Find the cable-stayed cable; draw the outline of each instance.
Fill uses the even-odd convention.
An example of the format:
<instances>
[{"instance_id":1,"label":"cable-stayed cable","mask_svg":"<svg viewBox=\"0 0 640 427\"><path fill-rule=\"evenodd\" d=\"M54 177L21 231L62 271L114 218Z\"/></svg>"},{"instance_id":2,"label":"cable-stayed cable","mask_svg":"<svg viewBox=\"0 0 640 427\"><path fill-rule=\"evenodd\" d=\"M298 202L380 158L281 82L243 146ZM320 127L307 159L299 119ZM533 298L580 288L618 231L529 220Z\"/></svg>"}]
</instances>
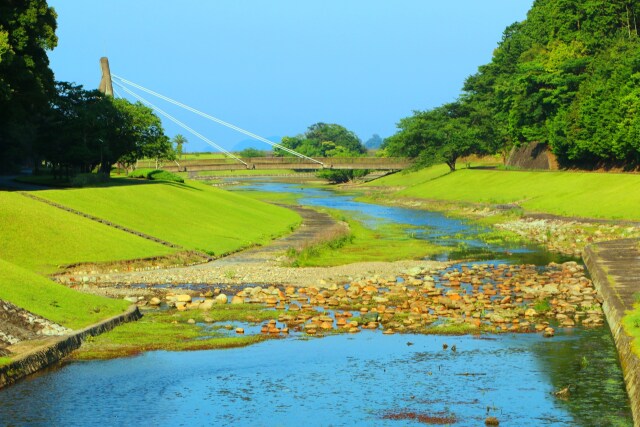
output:
<instances>
[{"instance_id":1,"label":"cable-stayed cable","mask_svg":"<svg viewBox=\"0 0 640 427\"><path fill-rule=\"evenodd\" d=\"M116 81L113 82L127 93L144 104L148 105L153 109L178 125L202 140L206 143L220 151L226 155L243 164L248 167L248 164L222 147L210 140L193 129L179 120L177 119L139 95L135 93L128 88Z\"/></svg>"},{"instance_id":2,"label":"cable-stayed cable","mask_svg":"<svg viewBox=\"0 0 640 427\"><path fill-rule=\"evenodd\" d=\"M168 102L208 119L229 128L244 134L255 139L266 143L271 146L282 150L293 155L319 164L325 166L322 162L297 152L289 148L277 143L275 143L265 138L246 130L196 109L158 93L144 87L114 74L110 75L122 83L129 85Z\"/></svg>"}]
</instances>

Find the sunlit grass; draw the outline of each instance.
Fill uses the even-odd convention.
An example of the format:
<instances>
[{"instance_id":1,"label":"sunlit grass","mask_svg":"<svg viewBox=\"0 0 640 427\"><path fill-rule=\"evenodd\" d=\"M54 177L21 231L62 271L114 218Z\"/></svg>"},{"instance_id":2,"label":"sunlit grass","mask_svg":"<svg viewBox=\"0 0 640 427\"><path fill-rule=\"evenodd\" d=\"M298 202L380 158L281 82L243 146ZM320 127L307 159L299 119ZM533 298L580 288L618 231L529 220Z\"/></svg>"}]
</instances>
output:
<instances>
[{"instance_id":1,"label":"sunlit grass","mask_svg":"<svg viewBox=\"0 0 640 427\"><path fill-rule=\"evenodd\" d=\"M220 255L258 244L265 244L275 237L285 234L301 221L297 213L234 193L193 182L185 184L158 182L141 185L124 185L85 189L39 191L37 195L76 209L190 249L201 250L214 255Z\"/></svg>"},{"instance_id":2,"label":"sunlit grass","mask_svg":"<svg viewBox=\"0 0 640 427\"><path fill-rule=\"evenodd\" d=\"M165 255L175 252L176 250L125 232L104 225L12 192L0 192L0 258L39 273L52 273L61 265L83 262L103 262Z\"/></svg>"},{"instance_id":3,"label":"sunlit grass","mask_svg":"<svg viewBox=\"0 0 640 427\"><path fill-rule=\"evenodd\" d=\"M447 173L447 166L439 165L414 172L403 174L397 174L374 181L368 185L375 186L401 186L406 188L395 194L406 197L465 202L496 204L517 204L528 211L552 213L557 215L615 219L640 219L640 199L637 195L640 187L640 175L634 174L599 173L553 171L517 171L466 169L460 169L453 173Z\"/></svg>"},{"instance_id":4,"label":"sunlit grass","mask_svg":"<svg viewBox=\"0 0 640 427\"><path fill-rule=\"evenodd\" d=\"M122 313L130 303L122 300L116 300L83 293L75 291L13 264L0 259L0 300L8 301L20 307L25 308L38 315L72 329L78 329L95 323L103 319Z\"/></svg>"}]
</instances>

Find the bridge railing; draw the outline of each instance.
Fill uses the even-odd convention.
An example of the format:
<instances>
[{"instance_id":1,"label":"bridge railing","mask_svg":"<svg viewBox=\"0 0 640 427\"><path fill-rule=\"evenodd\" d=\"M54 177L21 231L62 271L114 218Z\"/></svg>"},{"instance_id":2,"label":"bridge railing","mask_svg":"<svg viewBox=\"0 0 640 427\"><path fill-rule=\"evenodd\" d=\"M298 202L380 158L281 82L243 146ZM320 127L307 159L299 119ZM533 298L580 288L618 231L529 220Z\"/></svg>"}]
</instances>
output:
<instances>
[{"instance_id":1,"label":"bridge railing","mask_svg":"<svg viewBox=\"0 0 640 427\"><path fill-rule=\"evenodd\" d=\"M333 168L338 169L384 169L388 170L403 169L411 166L413 162L408 158L386 157L333 157L329 158L321 157L314 158L318 163L295 157L257 157L255 158L241 158L248 166L244 165L233 159L226 158L222 159L194 159L182 160L175 163L166 163L163 168L170 171L185 171L240 169L313 169Z\"/></svg>"}]
</instances>

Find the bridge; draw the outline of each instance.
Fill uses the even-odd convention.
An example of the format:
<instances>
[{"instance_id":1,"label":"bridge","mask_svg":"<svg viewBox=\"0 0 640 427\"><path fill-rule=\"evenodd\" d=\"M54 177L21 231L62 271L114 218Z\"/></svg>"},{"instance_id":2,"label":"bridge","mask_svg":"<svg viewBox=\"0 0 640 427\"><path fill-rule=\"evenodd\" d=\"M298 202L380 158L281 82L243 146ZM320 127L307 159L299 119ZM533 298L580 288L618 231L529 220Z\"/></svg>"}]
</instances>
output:
<instances>
[{"instance_id":1,"label":"bridge","mask_svg":"<svg viewBox=\"0 0 640 427\"><path fill-rule=\"evenodd\" d=\"M170 171L186 171L191 172L220 170L263 169L311 170L336 169L398 170L404 169L412 165L412 160L405 158L362 157L344 158L332 158L310 157L279 144L201 111L167 97L121 77L111 73L107 57L102 57L100 61L102 77L98 90L108 96L118 95L115 85L137 100L153 109L157 113L165 117L225 155L224 159L203 159L185 160L165 165L164 169ZM225 149L155 105L132 90L137 89L209 120L253 138L287 154L283 157L241 158Z\"/></svg>"},{"instance_id":2,"label":"bridge","mask_svg":"<svg viewBox=\"0 0 640 427\"><path fill-rule=\"evenodd\" d=\"M163 165L164 170L175 172L191 172L225 170L241 170L245 169L266 170L319 170L324 169L345 170L356 169L379 170L400 170L412 166L412 160L405 158L363 157L343 158L319 157L313 158L314 162L296 157L260 157L256 158L241 158L242 163L235 160L226 158L214 159L196 159L182 160L172 164ZM144 162L140 166L145 167Z\"/></svg>"}]
</instances>

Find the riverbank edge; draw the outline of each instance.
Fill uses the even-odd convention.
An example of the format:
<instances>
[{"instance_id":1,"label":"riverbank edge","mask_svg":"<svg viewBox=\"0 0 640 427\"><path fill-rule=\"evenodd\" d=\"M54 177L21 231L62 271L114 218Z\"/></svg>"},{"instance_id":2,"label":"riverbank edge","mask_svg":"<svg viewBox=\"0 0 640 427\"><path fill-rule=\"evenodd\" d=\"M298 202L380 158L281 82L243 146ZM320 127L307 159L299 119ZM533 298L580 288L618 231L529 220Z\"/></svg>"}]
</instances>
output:
<instances>
[{"instance_id":1,"label":"riverbank edge","mask_svg":"<svg viewBox=\"0 0 640 427\"><path fill-rule=\"evenodd\" d=\"M0 367L0 388L10 385L23 378L58 362L80 346L90 336L95 336L111 330L117 326L127 322L139 320L142 316L136 305L131 305L125 312L84 328L69 335L50 338L42 341L40 345L22 354L8 364Z\"/></svg>"},{"instance_id":2,"label":"riverbank edge","mask_svg":"<svg viewBox=\"0 0 640 427\"><path fill-rule=\"evenodd\" d=\"M607 274L607 264L616 260L607 260L599 254L600 243L596 243L586 247L583 256L583 260L590 274L595 287L603 299L603 310L607 319L617 350L629 399L635 426L640 427L640 358L632 351L632 337L625 333L622 322L626 309L625 302L616 289L617 285L614 278ZM628 302L632 305L632 301Z\"/></svg>"}]
</instances>

